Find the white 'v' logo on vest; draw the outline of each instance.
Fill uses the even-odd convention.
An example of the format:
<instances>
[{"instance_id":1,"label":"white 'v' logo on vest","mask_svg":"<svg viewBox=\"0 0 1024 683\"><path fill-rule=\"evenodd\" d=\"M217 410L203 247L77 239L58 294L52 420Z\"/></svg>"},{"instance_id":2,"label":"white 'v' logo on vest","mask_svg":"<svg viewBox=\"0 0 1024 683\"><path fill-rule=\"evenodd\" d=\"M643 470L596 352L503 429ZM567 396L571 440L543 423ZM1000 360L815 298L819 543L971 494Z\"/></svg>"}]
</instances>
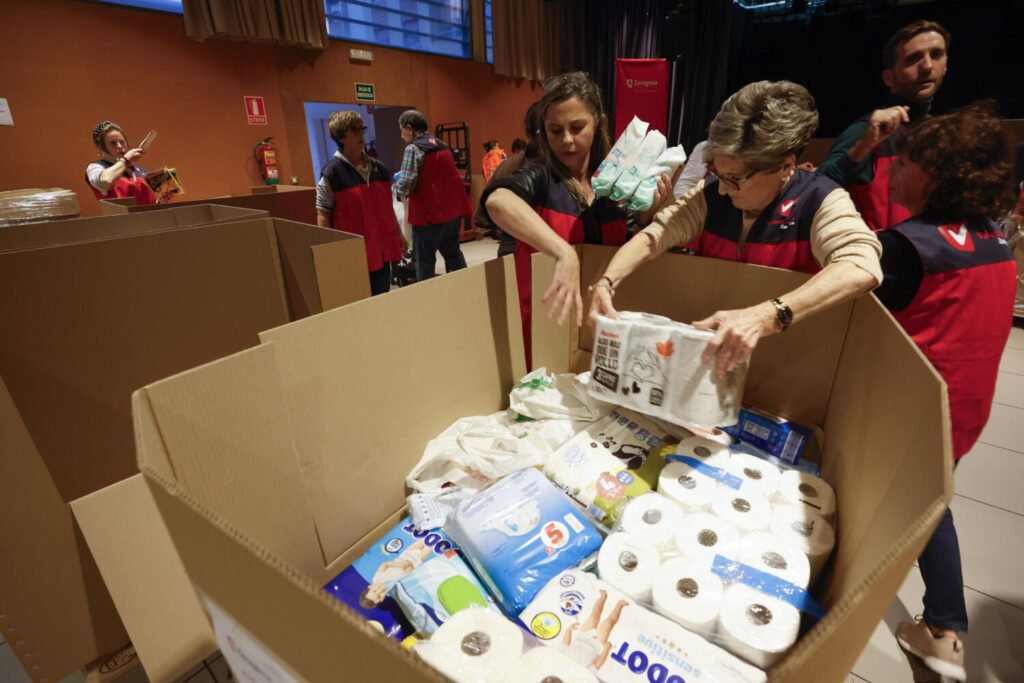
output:
<instances>
[{"instance_id":1,"label":"white 'v' logo on vest","mask_svg":"<svg viewBox=\"0 0 1024 683\"><path fill-rule=\"evenodd\" d=\"M955 232L952 230L948 230L951 237L958 243L962 246L965 245L967 236L967 230L965 225L961 223L959 230Z\"/></svg>"},{"instance_id":2,"label":"white 'v' logo on vest","mask_svg":"<svg viewBox=\"0 0 1024 683\"><path fill-rule=\"evenodd\" d=\"M974 245L964 222L957 225L950 225L942 226L938 228L940 232L949 244L960 251L974 251Z\"/></svg>"}]
</instances>

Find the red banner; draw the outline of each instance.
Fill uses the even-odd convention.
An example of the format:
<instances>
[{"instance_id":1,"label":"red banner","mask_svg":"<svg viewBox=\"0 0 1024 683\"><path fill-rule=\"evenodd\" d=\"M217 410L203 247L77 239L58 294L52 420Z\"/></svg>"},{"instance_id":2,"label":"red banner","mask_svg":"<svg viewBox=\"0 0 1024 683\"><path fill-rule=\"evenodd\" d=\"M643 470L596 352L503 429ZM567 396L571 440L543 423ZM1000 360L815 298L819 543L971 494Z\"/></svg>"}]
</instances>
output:
<instances>
[{"instance_id":1,"label":"red banner","mask_svg":"<svg viewBox=\"0 0 1024 683\"><path fill-rule=\"evenodd\" d=\"M670 70L666 59L617 59L617 72L615 93L615 127L613 143L635 115L650 124L650 128L665 133L667 128L668 102L670 82Z\"/></svg>"}]
</instances>

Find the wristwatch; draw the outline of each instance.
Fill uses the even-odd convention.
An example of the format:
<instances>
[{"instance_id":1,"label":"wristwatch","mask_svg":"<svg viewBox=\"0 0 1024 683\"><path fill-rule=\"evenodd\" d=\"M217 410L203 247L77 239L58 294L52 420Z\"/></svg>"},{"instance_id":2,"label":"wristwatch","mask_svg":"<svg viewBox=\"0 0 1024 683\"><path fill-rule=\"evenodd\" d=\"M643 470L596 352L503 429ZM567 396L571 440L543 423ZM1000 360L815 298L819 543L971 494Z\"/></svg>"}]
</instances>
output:
<instances>
[{"instance_id":1,"label":"wristwatch","mask_svg":"<svg viewBox=\"0 0 1024 683\"><path fill-rule=\"evenodd\" d=\"M780 299L774 298L770 300L776 309L776 320L780 323L781 329L780 331L785 331L792 322L793 320L793 313L789 306Z\"/></svg>"}]
</instances>

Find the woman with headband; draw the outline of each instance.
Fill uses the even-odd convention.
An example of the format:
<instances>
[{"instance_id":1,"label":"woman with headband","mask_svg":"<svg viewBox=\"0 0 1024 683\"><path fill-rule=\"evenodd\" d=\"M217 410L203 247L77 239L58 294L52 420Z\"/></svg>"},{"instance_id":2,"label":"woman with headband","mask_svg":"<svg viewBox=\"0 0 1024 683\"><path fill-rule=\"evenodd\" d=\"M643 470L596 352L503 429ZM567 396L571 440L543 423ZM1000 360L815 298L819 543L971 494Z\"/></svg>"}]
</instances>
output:
<instances>
[{"instance_id":1,"label":"woman with headband","mask_svg":"<svg viewBox=\"0 0 1024 683\"><path fill-rule=\"evenodd\" d=\"M138 205L157 204L157 198L146 182L144 177L147 171L134 162L146 152L141 148L129 148L123 129L113 121L104 121L96 126L93 132L93 141L100 152L100 159L89 163L86 170L86 180L98 200L126 197L134 197Z\"/></svg>"}]
</instances>

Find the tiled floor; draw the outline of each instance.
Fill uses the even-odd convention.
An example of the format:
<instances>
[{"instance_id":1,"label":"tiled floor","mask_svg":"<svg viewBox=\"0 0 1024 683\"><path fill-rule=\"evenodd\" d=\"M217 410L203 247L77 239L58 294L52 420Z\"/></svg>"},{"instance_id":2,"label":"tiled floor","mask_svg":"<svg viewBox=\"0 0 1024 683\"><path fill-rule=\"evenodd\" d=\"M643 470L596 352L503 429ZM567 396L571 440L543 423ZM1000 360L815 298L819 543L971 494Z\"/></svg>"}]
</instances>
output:
<instances>
[{"instance_id":1,"label":"tiled floor","mask_svg":"<svg viewBox=\"0 0 1024 683\"><path fill-rule=\"evenodd\" d=\"M1005 683L1024 680L1024 553L1024 497L1021 493L1024 482L1024 327L1013 328L1003 358L990 420L974 448L961 462L956 474L956 493L952 506L961 546L966 598L970 621L970 632L964 636L968 680L972 683ZM923 583L916 568L909 575L845 683L903 683L941 680L915 663L900 650L892 633L897 623L922 612ZM223 658L218 656L198 665L176 683L222 683L231 679ZM31 683L6 643L0 641L0 683ZM462 248L467 263L472 266L495 257L498 244L491 239L463 243ZM140 666L118 679L119 683L148 683ZM60 683L83 683L82 674L73 674ZM438 272L443 273L443 260L438 260Z\"/></svg>"}]
</instances>

